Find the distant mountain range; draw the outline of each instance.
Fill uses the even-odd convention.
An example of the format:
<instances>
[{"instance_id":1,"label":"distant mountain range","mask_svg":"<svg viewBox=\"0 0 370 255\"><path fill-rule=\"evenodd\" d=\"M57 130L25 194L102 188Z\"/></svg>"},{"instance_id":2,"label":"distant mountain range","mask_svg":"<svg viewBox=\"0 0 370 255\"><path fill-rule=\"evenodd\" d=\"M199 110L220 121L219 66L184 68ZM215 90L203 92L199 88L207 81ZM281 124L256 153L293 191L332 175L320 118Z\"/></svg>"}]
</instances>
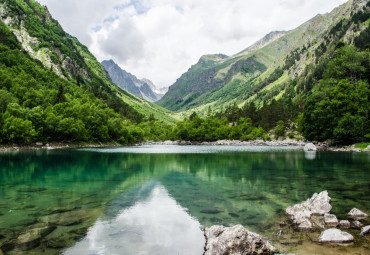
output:
<instances>
[{"instance_id":1,"label":"distant mountain range","mask_svg":"<svg viewBox=\"0 0 370 255\"><path fill-rule=\"evenodd\" d=\"M291 94L293 100L303 94L307 94L317 83L317 74L322 72L322 67L328 62L339 43L353 43L358 36L366 34L369 26L368 14L370 10L370 1L364 0L350 0L329 13L322 15L318 15L291 31L278 31L272 32L245 50L231 56L220 54L202 56L199 61L186 72L171 86L166 95L156 103L172 111L185 112L189 115L193 111L206 115L210 107L216 112L235 104L240 107L253 101L259 107L266 103L283 97L287 94Z\"/></svg>"},{"instance_id":2,"label":"distant mountain range","mask_svg":"<svg viewBox=\"0 0 370 255\"><path fill-rule=\"evenodd\" d=\"M112 60L105 60L100 64L102 64L110 76L113 82L120 87L125 90L137 96L147 100L151 102L155 102L162 98L167 91L169 89L167 88L158 89L150 80L146 79L139 79L134 75L122 69Z\"/></svg>"}]
</instances>

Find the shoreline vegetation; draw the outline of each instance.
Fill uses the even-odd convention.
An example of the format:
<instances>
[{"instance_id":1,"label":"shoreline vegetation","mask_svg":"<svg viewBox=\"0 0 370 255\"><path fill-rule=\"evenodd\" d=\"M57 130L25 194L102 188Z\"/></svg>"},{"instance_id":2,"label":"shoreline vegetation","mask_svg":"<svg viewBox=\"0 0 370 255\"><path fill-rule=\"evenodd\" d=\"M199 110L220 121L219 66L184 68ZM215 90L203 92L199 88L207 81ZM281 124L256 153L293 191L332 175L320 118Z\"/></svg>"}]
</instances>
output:
<instances>
[{"instance_id":1,"label":"shoreline vegetation","mask_svg":"<svg viewBox=\"0 0 370 255\"><path fill-rule=\"evenodd\" d=\"M128 145L115 142L105 143L73 143L59 142L41 143L41 142L26 144L0 144L0 153L3 152L31 151L40 150L69 149L88 148L120 147L127 146L137 146L160 145L178 145L185 146L192 145L225 146L283 146L281 147L290 146L303 147L310 142L301 140L286 139L284 140L269 140L269 141L258 139L250 141L230 140L204 141L173 141L169 140L163 141L144 141L139 143ZM313 142L318 151L356 152L370 152L370 145L367 143L363 143L351 145L331 145L328 143L323 143Z\"/></svg>"}]
</instances>

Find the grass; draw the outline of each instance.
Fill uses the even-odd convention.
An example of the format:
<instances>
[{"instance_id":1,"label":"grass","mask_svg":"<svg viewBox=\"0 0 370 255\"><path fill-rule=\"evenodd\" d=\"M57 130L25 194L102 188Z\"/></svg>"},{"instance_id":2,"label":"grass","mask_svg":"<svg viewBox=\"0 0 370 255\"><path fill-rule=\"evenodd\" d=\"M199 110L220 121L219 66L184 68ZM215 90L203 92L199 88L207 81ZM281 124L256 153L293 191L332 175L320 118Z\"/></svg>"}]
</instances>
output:
<instances>
[{"instance_id":1,"label":"grass","mask_svg":"<svg viewBox=\"0 0 370 255\"><path fill-rule=\"evenodd\" d=\"M370 144L369 142L363 142L355 144L355 148L358 149L365 150Z\"/></svg>"}]
</instances>

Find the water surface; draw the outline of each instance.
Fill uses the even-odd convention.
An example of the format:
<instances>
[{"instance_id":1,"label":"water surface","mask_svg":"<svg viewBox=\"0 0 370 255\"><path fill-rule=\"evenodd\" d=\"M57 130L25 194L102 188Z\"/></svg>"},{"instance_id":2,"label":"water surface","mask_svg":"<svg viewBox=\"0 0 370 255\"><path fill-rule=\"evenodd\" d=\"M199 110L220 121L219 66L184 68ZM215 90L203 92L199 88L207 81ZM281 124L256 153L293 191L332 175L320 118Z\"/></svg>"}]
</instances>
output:
<instances>
[{"instance_id":1,"label":"water surface","mask_svg":"<svg viewBox=\"0 0 370 255\"><path fill-rule=\"evenodd\" d=\"M332 198L333 212L342 220L353 206L369 212L370 191L370 155L363 153L348 153L328 152L306 153L300 148L289 147L200 146L144 146L134 147L5 153L0 155L0 247L41 223L52 225L55 229L37 241L29 252L36 254L119 254L203 254L204 238L201 228L216 224L229 225L240 224L273 240L277 239L275 233L287 207L311 197L313 193L327 190ZM299 254L306 243L298 242L298 246L289 244L285 247ZM325 254L330 247L320 245L318 254Z\"/></svg>"}]
</instances>

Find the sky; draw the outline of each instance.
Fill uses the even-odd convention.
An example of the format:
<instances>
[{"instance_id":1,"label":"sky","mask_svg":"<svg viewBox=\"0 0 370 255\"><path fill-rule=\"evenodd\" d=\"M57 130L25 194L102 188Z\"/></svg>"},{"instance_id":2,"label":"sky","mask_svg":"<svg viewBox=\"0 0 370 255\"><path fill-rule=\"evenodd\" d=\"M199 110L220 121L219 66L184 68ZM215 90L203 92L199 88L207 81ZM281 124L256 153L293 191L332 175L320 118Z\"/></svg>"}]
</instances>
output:
<instances>
[{"instance_id":1,"label":"sky","mask_svg":"<svg viewBox=\"0 0 370 255\"><path fill-rule=\"evenodd\" d=\"M100 61L112 59L122 68L140 78L150 79L158 87L170 86L199 59L202 55L222 53L228 55L233 55L243 50L272 31L287 31L295 28L318 14L323 14L329 12L334 8L347 1L344 0L196 0L60 0L38 0L42 5L46 5L54 18L58 20L66 32L78 38Z\"/></svg>"}]
</instances>

